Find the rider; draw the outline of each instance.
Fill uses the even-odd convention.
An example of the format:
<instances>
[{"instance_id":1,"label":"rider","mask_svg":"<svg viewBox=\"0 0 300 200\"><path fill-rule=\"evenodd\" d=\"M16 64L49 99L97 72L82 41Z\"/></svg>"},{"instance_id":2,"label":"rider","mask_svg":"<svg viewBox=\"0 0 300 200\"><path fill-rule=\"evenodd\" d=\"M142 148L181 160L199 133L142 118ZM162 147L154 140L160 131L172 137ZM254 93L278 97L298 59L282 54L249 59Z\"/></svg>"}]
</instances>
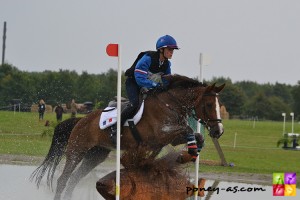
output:
<instances>
[{"instance_id":1,"label":"rider","mask_svg":"<svg viewBox=\"0 0 300 200\"><path fill-rule=\"evenodd\" d=\"M121 116L123 124L128 118L132 117L136 110L139 104L139 99L140 89L148 90L163 86L163 81L161 80L161 76L171 74L171 62L168 60L172 58L174 49L179 49L176 41L172 36L168 35L164 35L157 40L156 47L157 52L150 52L145 54L137 63L134 72L127 70L125 74L127 76L126 83L126 89L128 98L131 104L123 111Z\"/></svg>"},{"instance_id":2,"label":"rider","mask_svg":"<svg viewBox=\"0 0 300 200\"><path fill-rule=\"evenodd\" d=\"M126 88L127 96L130 102L130 104L122 111L121 116L121 127L127 119L132 118L136 111L139 105L139 96L141 88L147 91L147 90L161 87L164 84L160 77L163 75L171 74L171 62L168 60L172 58L174 49L179 49L176 41L172 36L168 35L164 35L157 40L156 45L156 51L152 51L146 52L136 64L134 69L130 68L124 73L127 77L125 84ZM116 126L112 126L111 135L113 142L116 135Z\"/></svg>"},{"instance_id":3,"label":"rider","mask_svg":"<svg viewBox=\"0 0 300 200\"><path fill-rule=\"evenodd\" d=\"M127 119L132 118L138 108L139 104L139 96L141 89L146 92L151 89L160 88L168 83L160 77L163 75L171 74L171 62L168 60L171 59L173 55L174 49L179 49L176 40L172 36L168 35L164 35L157 40L156 45L156 51L150 52L146 52L136 64L134 71L131 67L124 73L127 77L125 84L126 88L127 96L130 102L130 104L122 111L121 116L121 127ZM189 153L197 157L197 147L194 133L190 133L187 137ZM116 131L116 126L112 126L111 130L111 134L113 141L115 141Z\"/></svg>"}]
</instances>

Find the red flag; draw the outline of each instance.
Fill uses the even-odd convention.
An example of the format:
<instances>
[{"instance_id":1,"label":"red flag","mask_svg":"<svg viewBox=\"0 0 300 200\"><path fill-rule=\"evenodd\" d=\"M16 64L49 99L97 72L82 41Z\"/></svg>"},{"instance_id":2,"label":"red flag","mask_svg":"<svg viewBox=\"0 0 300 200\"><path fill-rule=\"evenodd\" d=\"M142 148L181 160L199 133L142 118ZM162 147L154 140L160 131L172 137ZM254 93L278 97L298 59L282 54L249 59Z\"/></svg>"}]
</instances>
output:
<instances>
[{"instance_id":1,"label":"red flag","mask_svg":"<svg viewBox=\"0 0 300 200\"><path fill-rule=\"evenodd\" d=\"M109 56L118 57L118 44L108 44L106 48L106 51Z\"/></svg>"}]
</instances>

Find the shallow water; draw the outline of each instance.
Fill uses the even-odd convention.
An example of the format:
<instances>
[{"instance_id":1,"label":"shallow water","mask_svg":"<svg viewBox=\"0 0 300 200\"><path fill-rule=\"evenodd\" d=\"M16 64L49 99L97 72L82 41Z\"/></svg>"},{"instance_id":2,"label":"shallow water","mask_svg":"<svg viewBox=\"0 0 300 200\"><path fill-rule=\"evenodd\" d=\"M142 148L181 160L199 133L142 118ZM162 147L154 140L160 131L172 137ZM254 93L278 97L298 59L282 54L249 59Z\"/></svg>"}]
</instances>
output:
<instances>
[{"instance_id":1,"label":"shallow water","mask_svg":"<svg viewBox=\"0 0 300 200\"><path fill-rule=\"evenodd\" d=\"M6 165L0 165L0 199L7 200L52 200L54 197L54 191L51 191L46 184L45 178L41 183L39 190L36 186L35 183L30 181L29 178L31 174L36 168L36 166L28 166ZM95 170L82 180L76 188L73 195L72 200L104 200L97 191L96 188L96 182L100 177L104 175L98 174ZM56 178L53 182L55 184L56 182Z\"/></svg>"},{"instance_id":2,"label":"shallow water","mask_svg":"<svg viewBox=\"0 0 300 200\"><path fill-rule=\"evenodd\" d=\"M48 188L44 179L41 184L39 189L37 189L36 185L29 180L30 175L36 168L36 166L1 165L0 166L0 199L3 200L52 200L54 196L54 192L49 189ZM251 200L255 199L272 200L286 200L284 199L295 200L300 198L300 189L296 190L298 196L292 197L281 197L273 196L273 191L271 186L266 186L253 184L249 184L229 182L218 182L208 179L205 185L205 190L210 188L216 190L215 192L206 192L204 197L200 200L222 200L226 199L235 200ZM72 200L104 200L97 191L95 187L96 181L101 177L110 172L106 170L103 174L99 170L95 170L79 183L74 192ZM239 191L242 187L247 190L253 190L253 188L260 188L266 191L259 191L243 192Z\"/></svg>"}]
</instances>

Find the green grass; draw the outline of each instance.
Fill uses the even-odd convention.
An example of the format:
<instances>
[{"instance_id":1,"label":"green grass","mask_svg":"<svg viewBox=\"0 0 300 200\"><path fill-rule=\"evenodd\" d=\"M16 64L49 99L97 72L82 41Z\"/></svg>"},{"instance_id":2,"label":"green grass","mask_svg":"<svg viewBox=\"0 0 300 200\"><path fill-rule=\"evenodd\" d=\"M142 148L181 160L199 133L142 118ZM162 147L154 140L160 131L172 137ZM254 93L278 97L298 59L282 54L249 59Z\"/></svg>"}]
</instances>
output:
<instances>
[{"instance_id":1,"label":"green grass","mask_svg":"<svg viewBox=\"0 0 300 200\"><path fill-rule=\"evenodd\" d=\"M16 154L23 155L44 156L47 154L51 143L52 137L48 136L41 137L44 132L53 132L54 127L50 126L46 127L44 121L49 120L52 124L56 123L56 118L55 113L45 113L43 121L39 121L38 117L38 113L34 112L20 112L0 111L0 154ZM71 114L63 114L63 120L69 118Z\"/></svg>"},{"instance_id":2,"label":"green grass","mask_svg":"<svg viewBox=\"0 0 300 200\"><path fill-rule=\"evenodd\" d=\"M55 121L55 115L52 113L45 113L45 117L44 121L39 121L38 114L39 113L27 112L15 112L17 113L6 111L1 111L0 114L0 134L38 134L47 129L48 128L43 125L45 124L45 120L54 121Z\"/></svg>"},{"instance_id":3,"label":"green grass","mask_svg":"<svg viewBox=\"0 0 300 200\"><path fill-rule=\"evenodd\" d=\"M280 147L277 147L277 141L282 138L283 126L282 122L271 122L273 121L256 122L254 128L253 123L254 122L238 120L224 120L225 133L219 140L219 142L222 147L227 162L235 163L235 167L226 169L228 170L240 172L263 173L271 173L277 171L281 172L292 171L296 171L300 172L299 162L300 160L300 151L284 150ZM218 154L210 138L206 136L205 146L201 154L201 159L214 160L219 160ZM213 170L215 171L223 167L213 167L205 166L205 170ZM295 132L300 132L300 125L295 122L294 127ZM287 122L286 126L288 132L292 124ZM235 134L237 135L236 140L236 145L234 148L234 142Z\"/></svg>"},{"instance_id":4,"label":"green grass","mask_svg":"<svg viewBox=\"0 0 300 200\"><path fill-rule=\"evenodd\" d=\"M1 143L0 144L0 154L11 154L22 155L41 156L45 156L48 152L51 142L52 138L48 136L44 137L40 135L1 135L0 138Z\"/></svg>"}]
</instances>

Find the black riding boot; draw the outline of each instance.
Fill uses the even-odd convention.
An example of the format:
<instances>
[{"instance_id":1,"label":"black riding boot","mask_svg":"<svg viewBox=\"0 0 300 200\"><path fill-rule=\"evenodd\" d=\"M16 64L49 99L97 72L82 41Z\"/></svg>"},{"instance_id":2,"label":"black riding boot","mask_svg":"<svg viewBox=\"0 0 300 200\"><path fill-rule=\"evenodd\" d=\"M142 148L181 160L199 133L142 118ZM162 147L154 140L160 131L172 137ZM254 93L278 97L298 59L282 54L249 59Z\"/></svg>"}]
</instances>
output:
<instances>
[{"instance_id":1,"label":"black riding boot","mask_svg":"<svg viewBox=\"0 0 300 200\"><path fill-rule=\"evenodd\" d=\"M127 119L129 119L133 117L137 108L137 107L131 104L128 104L124 109L121 114L121 126L123 126Z\"/></svg>"},{"instance_id":2,"label":"black riding boot","mask_svg":"<svg viewBox=\"0 0 300 200\"><path fill-rule=\"evenodd\" d=\"M130 105L127 105L124 109L121 114L121 127L123 126L127 119L132 118L135 112L136 108L136 106L135 108L132 104L128 104ZM111 129L110 132L110 137L112 141L113 144L116 144L117 136L117 123L113 125L109 128Z\"/></svg>"}]
</instances>

